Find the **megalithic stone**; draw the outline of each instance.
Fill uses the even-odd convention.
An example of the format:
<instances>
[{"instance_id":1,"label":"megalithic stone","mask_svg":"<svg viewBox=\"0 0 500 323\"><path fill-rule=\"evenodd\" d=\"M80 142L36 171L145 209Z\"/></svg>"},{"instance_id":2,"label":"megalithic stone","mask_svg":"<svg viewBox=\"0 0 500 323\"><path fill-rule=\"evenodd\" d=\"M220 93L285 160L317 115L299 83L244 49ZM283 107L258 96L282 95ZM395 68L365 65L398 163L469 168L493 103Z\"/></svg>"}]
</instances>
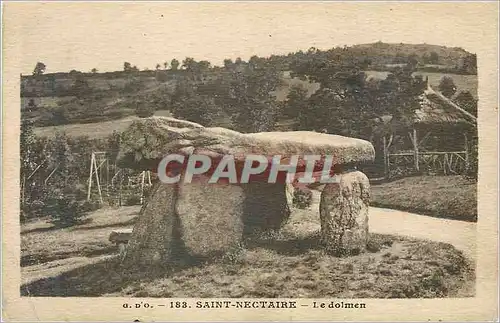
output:
<instances>
[{"instance_id":1,"label":"megalithic stone","mask_svg":"<svg viewBox=\"0 0 500 323\"><path fill-rule=\"evenodd\" d=\"M178 235L176 231L178 226L177 220L175 214L175 207L177 199L177 186L172 184L169 185L159 182L154 185L147 201L143 206L133 230L131 238L128 243L122 263L124 266L147 267L161 265L168 263L176 249Z\"/></svg>"},{"instance_id":2,"label":"megalithic stone","mask_svg":"<svg viewBox=\"0 0 500 323\"><path fill-rule=\"evenodd\" d=\"M320 205L321 231L321 241L327 251L339 255L343 255L356 254L365 251L369 232L368 215L370 195L370 186L368 178L362 172L356 171L340 174L340 182L327 184L322 191Z\"/></svg>"},{"instance_id":3,"label":"megalithic stone","mask_svg":"<svg viewBox=\"0 0 500 323\"><path fill-rule=\"evenodd\" d=\"M244 203L245 197L243 188L235 184L216 183L212 184L208 183L209 178L198 174L191 183L179 183L179 191L176 208L179 220L181 232L181 238L186 251L190 256L203 258L220 256L238 247L242 241L244 225Z\"/></svg>"}]
</instances>

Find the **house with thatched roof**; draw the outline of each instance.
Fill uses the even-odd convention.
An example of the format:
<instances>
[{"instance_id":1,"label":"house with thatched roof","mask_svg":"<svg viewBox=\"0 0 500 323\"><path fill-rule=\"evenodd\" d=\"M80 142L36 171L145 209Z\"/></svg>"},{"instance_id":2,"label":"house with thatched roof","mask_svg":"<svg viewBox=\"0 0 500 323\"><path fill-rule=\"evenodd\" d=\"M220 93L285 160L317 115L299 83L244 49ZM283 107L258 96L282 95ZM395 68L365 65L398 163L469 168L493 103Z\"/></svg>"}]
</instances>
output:
<instances>
[{"instance_id":1,"label":"house with thatched roof","mask_svg":"<svg viewBox=\"0 0 500 323\"><path fill-rule=\"evenodd\" d=\"M420 172L454 174L458 174L466 172L469 166L470 144L471 140L477 139L477 118L438 91L432 88L427 80L427 87L419 97L420 107L415 112L409 124L401 125L389 115L382 119L384 124L389 125L383 139L384 164L386 176L400 175L411 171Z\"/></svg>"},{"instance_id":2,"label":"house with thatched roof","mask_svg":"<svg viewBox=\"0 0 500 323\"><path fill-rule=\"evenodd\" d=\"M451 100L438 91L434 90L428 83L426 91L420 96L420 109L415 110L414 123L415 127L424 128L431 128L440 127L453 128L455 131L457 128L466 129L473 129L477 127L477 118L463 109Z\"/></svg>"}]
</instances>

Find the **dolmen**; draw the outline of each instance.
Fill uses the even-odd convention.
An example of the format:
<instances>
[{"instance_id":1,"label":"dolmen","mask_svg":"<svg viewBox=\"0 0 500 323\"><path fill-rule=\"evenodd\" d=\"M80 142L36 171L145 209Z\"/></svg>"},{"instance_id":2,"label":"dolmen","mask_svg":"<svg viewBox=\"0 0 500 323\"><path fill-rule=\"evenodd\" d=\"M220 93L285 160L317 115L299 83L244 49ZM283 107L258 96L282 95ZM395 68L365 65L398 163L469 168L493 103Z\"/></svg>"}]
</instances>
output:
<instances>
[{"instance_id":1,"label":"dolmen","mask_svg":"<svg viewBox=\"0 0 500 323\"><path fill-rule=\"evenodd\" d=\"M368 237L368 209L370 190L368 178L355 168L364 163L373 161L375 153L371 143L363 140L308 131L241 133L229 129L204 127L195 123L167 117L151 117L136 120L122 133L118 165L123 168L154 171L159 178L176 179L169 182L157 180L144 204L127 246L124 264L143 265L164 264L183 257L207 258L218 257L239 248L247 237L257 232L280 229L290 217L290 197L287 188L291 181L298 184L301 175L312 173L314 178L328 175L330 180L323 188L320 205L321 243L327 251L335 253L357 253L365 250ZM268 159L268 168L258 174L249 174L248 167L256 167L250 156ZM209 160L211 164L203 173L194 173L186 161L201 171L203 160ZM311 172L307 156L320 156ZM295 175L282 170L296 161ZM236 173L236 178L220 176L232 171ZM165 156L177 157L165 163Z\"/></svg>"}]
</instances>

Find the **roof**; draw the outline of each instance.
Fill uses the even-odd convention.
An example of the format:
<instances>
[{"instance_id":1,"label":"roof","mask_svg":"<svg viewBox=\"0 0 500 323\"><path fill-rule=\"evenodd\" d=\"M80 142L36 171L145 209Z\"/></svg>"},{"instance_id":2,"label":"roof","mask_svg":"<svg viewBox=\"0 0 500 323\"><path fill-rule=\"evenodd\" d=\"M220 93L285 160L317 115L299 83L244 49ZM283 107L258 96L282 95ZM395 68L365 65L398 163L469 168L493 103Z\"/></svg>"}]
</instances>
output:
<instances>
[{"instance_id":1,"label":"roof","mask_svg":"<svg viewBox=\"0 0 500 323\"><path fill-rule=\"evenodd\" d=\"M477 128L477 118L473 115L466 111L451 100L438 91L434 90L429 84L427 88L419 97L420 101L420 107L415 112L413 118L413 124L417 126L435 127L452 126L464 126L470 128ZM396 127L399 123L393 119L391 115L384 115L377 119L377 123L381 123L386 125L391 124Z\"/></svg>"},{"instance_id":2,"label":"roof","mask_svg":"<svg viewBox=\"0 0 500 323\"><path fill-rule=\"evenodd\" d=\"M462 108L439 92L434 90L429 84L428 87L420 97L420 108L415 111L414 124L429 125L449 124L464 125L472 127L477 127L477 118Z\"/></svg>"}]
</instances>

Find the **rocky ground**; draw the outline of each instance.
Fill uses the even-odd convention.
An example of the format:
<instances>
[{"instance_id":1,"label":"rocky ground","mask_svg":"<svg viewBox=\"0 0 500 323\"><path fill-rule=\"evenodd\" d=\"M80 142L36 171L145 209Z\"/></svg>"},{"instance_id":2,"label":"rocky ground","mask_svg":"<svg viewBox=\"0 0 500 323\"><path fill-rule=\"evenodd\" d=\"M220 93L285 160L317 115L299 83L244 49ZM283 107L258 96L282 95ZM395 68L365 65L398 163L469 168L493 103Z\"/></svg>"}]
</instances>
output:
<instances>
[{"instance_id":1,"label":"rocky ground","mask_svg":"<svg viewBox=\"0 0 500 323\"><path fill-rule=\"evenodd\" d=\"M328 255L318 245L319 215L317 211L317 193L315 202L310 210L294 210L291 219L279 236L256 239L222 260L206 263L179 264L146 273L123 272L118 263L117 250L107 239L111 229L132 227L139 207L127 207L119 209L101 209L90 216L91 222L71 228L57 230L40 221L23 225L21 265L22 269L22 295L41 296L101 296L202 297L347 297L388 298L453 297L465 297L474 295L475 276L473 266L475 223L432 218L398 211L370 208L371 239L367 253L351 257L339 258Z\"/></svg>"}]
</instances>

